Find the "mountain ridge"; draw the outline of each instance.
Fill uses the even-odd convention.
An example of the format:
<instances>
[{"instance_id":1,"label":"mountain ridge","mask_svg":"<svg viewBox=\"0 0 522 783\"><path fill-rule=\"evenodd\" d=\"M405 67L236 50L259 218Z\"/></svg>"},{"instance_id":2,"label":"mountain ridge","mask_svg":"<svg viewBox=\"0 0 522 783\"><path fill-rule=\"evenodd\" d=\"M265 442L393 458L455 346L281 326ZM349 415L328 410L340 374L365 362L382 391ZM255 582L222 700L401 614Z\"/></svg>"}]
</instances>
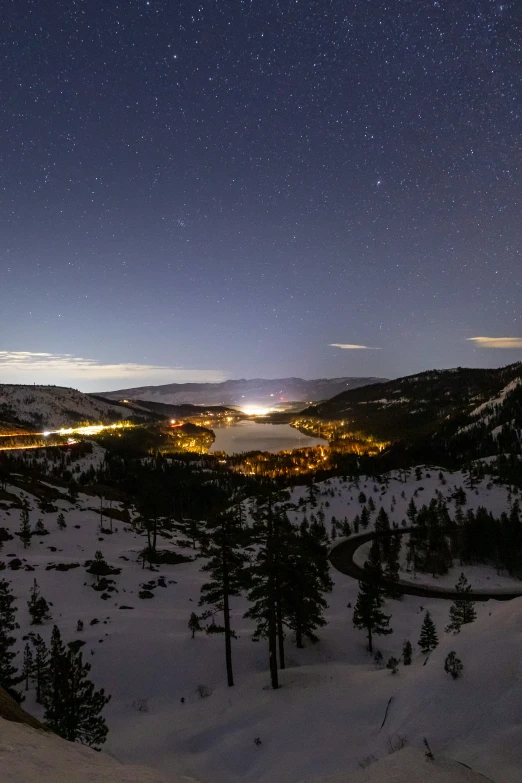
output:
<instances>
[{"instance_id":1,"label":"mountain ridge","mask_svg":"<svg viewBox=\"0 0 522 783\"><path fill-rule=\"evenodd\" d=\"M348 388L353 389L361 386L381 382L385 379L371 376L342 376L333 378L306 379L295 377L268 379L261 378L245 379L231 379L220 382L151 385L96 393L109 400L131 399L174 404L205 404L236 405L247 402L267 403L284 402L314 402L332 397Z\"/></svg>"},{"instance_id":2,"label":"mountain ridge","mask_svg":"<svg viewBox=\"0 0 522 783\"><path fill-rule=\"evenodd\" d=\"M342 420L345 427L390 442L435 444L458 455L470 452L472 446L480 444L481 456L495 452L500 448L518 451L522 442L522 361L501 368L487 369L458 367L447 370L430 370L379 384L348 390L327 401L305 409L300 416L311 421Z\"/></svg>"}]
</instances>

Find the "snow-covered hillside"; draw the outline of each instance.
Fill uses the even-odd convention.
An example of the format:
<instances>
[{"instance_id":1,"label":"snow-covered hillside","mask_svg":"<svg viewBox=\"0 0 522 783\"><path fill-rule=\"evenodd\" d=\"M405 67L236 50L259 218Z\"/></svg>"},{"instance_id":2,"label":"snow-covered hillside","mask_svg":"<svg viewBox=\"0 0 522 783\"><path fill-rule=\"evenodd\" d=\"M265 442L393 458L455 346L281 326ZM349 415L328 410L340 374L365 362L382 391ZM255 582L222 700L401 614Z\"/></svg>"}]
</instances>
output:
<instances>
[{"instance_id":1,"label":"snow-covered hillside","mask_svg":"<svg viewBox=\"0 0 522 783\"><path fill-rule=\"evenodd\" d=\"M42 430L71 426L79 422L100 423L109 423L127 418L138 413L123 406L104 402L71 388L51 386L23 385L5 385L0 385L0 420L23 423ZM147 413L143 411L143 416L147 418Z\"/></svg>"},{"instance_id":2,"label":"snow-covered hillside","mask_svg":"<svg viewBox=\"0 0 522 783\"><path fill-rule=\"evenodd\" d=\"M99 754L92 750L77 744L67 742L51 734L40 731L18 723L9 722L0 718L0 783L33 783L37 780L41 783L191 783L190 779L183 777L173 777L150 768L125 765L105 754Z\"/></svg>"},{"instance_id":3,"label":"snow-covered hillside","mask_svg":"<svg viewBox=\"0 0 522 783\"><path fill-rule=\"evenodd\" d=\"M252 642L252 622L244 619L245 599L233 599L235 688L226 686L222 635L198 633L193 640L187 626L190 613L198 611L199 590L206 577L200 570L203 560L160 566L157 571L142 570L137 560L145 538L130 525L113 520L113 533L100 533L97 501L82 493L75 507L64 497L54 503L66 516L67 528L58 529L57 512L42 514L26 483L19 488L15 477L6 489L12 495L28 497L32 528L40 516L50 535L32 537L30 548L24 550L17 536L4 543L0 557L17 599L20 637L31 630L26 602L35 577L45 598L52 603L53 621L38 629L48 640L53 622L58 624L66 641L82 639L84 655L92 665L91 678L113 696L105 712L110 732L104 750L125 762L155 766L171 775L187 775L207 783L294 783L337 776L335 781L403 781L405 776L370 777L373 764L377 775L391 747L421 748L418 761L424 765L423 740L426 736L436 757L445 755L500 783L519 783L522 761L522 672L520 666L522 599L506 603L491 601L476 605L478 620L453 637L444 633L450 607L446 600L409 597L385 603L394 633L376 641L385 661L391 654L399 658L405 638L414 644L414 663L393 676L388 669L378 669L366 651L364 635L351 626L358 586L355 581L334 571L334 590L328 597L327 626L319 632L320 642L299 651L287 637L288 668L281 673L281 689L270 690L266 642ZM302 505L295 513L295 521L322 511L329 531L332 517L353 519L362 507L358 494L372 495L377 509L382 505L399 525L412 496L418 506L441 492L446 497L465 482L462 473L444 473L442 484L436 471L423 469L421 478L392 476L383 484L361 479L357 485L335 478L320 484L316 507ZM468 494L467 507L485 506L496 514L510 508L510 490L483 482ZM98 549L120 573L105 595L92 589L93 579L83 565ZM432 612L442 643L425 666L416 644L426 607ZM449 650L455 650L464 664L463 678L454 682L443 670L443 660ZM0 524L15 533L20 526L20 509L6 501ZM194 551L177 543L162 536L159 545L191 557ZM437 781L473 781L460 766ZM42 714L30 690L24 707L38 716ZM305 488L294 490L294 501L304 503ZM13 570L10 563L18 556L22 567ZM76 624L81 618L86 630L77 633ZM64 571L55 569L57 564L76 566ZM139 597L146 589L153 597Z\"/></svg>"},{"instance_id":4,"label":"snow-covered hillside","mask_svg":"<svg viewBox=\"0 0 522 783\"><path fill-rule=\"evenodd\" d=\"M439 756L431 760L427 759L425 754L417 749L405 748L397 752L383 757L363 770L350 774L341 771L330 777L317 779L312 783L489 783L494 783L490 779L458 762Z\"/></svg>"},{"instance_id":5,"label":"snow-covered hillside","mask_svg":"<svg viewBox=\"0 0 522 783\"><path fill-rule=\"evenodd\" d=\"M174 777L151 768L124 764L106 754L99 754L78 744L69 743L56 737L20 724L7 722L0 718L0 783L33 783L37 780L41 783L165 783L197 783L183 775ZM353 774L340 771L333 776L315 779L312 783L487 783L488 779L457 762L441 757L429 761L421 751L409 747L394 754L385 756L364 770Z\"/></svg>"}]
</instances>

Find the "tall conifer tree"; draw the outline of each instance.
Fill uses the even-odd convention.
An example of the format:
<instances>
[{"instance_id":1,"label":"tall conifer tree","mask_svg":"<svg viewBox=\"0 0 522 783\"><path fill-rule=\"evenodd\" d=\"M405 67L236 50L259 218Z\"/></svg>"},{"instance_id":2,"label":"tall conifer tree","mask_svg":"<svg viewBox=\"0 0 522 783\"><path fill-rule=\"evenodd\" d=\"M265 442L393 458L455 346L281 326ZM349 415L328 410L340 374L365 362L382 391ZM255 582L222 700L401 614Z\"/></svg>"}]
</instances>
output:
<instances>
[{"instance_id":1,"label":"tall conifer tree","mask_svg":"<svg viewBox=\"0 0 522 783\"><path fill-rule=\"evenodd\" d=\"M378 539L373 539L369 557L363 566L366 578L359 583L359 592L353 615L353 623L356 628L366 630L368 642L368 651L373 653L373 635L389 635L393 631L389 626L390 617L382 612L383 601L381 588L379 583L382 576L382 569Z\"/></svg>"},{"instance_id":2,"label":"tall conifer tree","mask_svg":"<svg viewBox=\"0 0 522 783\"><path fill-rule=\"evenodd\" d=\"M14 603L15 599L11 592L9 582L1 578L0 583L0 684L18 703L23 700L21 693L16 690L15 686L22 682L23 676L19 675L17 667L13 664L17 654L14 649L16 640L12 633L19 628L16 618L16 610Z\"/></svg>"},{"instance_id":3,"label":"tall conifer tree","mask_svg":"<svg viewBox=\"0 0 522 783\"><path fill-rule=\"evenodd\" d=\"M108 729L101 712L110 699L102 689L96 691L94 685L88 678L91 666L83 662L81 653L70 648L65 650L58 627L54 626L52 635L49 668L50 673L49 685L44 697L46 723L57 734L67 740L88 745L97 749L106 739Z\"/></svg>"},{"instance_id":4,"label":"tall conifer tree","mask_svg":"<svg viewBox=\"0 0 522 783\"><path fill-rule=\"evenodd\" d=\"M207 551L208 561L202 570L210 575L211 581L203 585L201 593L200 605L211 605L223 611L225 634L225 657L227 676L228 687L234 686L232 659L232 646L231 642L233 634L230 617L230 597L239 596L245 585L245 579L246 553L242 547L246 539L245 532L242 527L242 523L237 514L229 513L222 513L214 520L207 523L206 532L208 538Z\"/></svg>"}]
</instances>

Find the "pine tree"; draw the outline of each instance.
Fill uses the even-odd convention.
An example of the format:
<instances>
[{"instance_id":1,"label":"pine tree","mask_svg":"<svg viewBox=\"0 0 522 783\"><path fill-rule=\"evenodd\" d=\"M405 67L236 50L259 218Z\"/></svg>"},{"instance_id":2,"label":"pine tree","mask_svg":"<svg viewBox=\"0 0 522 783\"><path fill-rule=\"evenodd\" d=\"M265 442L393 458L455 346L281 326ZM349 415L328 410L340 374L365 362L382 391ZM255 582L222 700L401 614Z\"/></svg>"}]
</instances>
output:
<instances>
[{"instance_id":1,"label":"pine tree","mask_svg":"<svg viewBox=\"0 0 522 783\"><path fill-rule=\"evenodd\" d=\"M41 518L39 518L35 526L33 534L36 535L47 535L49 531L46 529Z\"/></svg>"},{"instance_id":2,"label":"pine tree","mask_svg":"<svg viewBox=\"0 0 522 783\"><path fill-rule=\"evenodd\" d=\"M224 514L217 515L217 518L207 523L206 531L209 541L207 548L207 554L208 560L202 571L210 574L211 581L203 585L201 591L200 605L209 605L217 608L223 612L225 635L225 659L227 674L227 680L229 687L234 685L232 658L232 644L233 632L231 627L230 612L230 598L239 596L245 585L245 573L246 555L242 547L246 535L238 521L237 514Z\"/></svg>"},{"instance_id":3,"label":"pine tree","mask_svg":"<svg viewBox=\"0 0 522 783\"><path fill-rule=\"evenodd\" d=\"M30 682L32 680L34 668L33 655L30 647L27 642L24 649L23 664L21 675L25 684L25 691L28 691Z\"/></svg>"},{"instance_id":4,"label":"pine tree","mask_svg":"<svg viewBox=\"0 0 522 783\"><path fill-rule=\"evenodd\" d=\"M192 633L192 638L194 639L196 631L201 631L200 619L196 613L192 612L189 619L188 626L189 629Z\"/></svg>"},{"instance_id":5,"label":"pine tree","mask_svg":"<svg viewBox=\"0 0 522 783\"><path fill-rule=\"evenodd\" d=\"M421 632L418 644L423 654L430 654L438 645L438 637L435 625L430 614L429 610L427 610L422 624Z\"/></svg>"},{"instance_id":6,"label":"pine tree","mask_svg":"<svg viewBox=\"0 0 522 783\"><path fill-rule=\"evenodd\" d=\"M69 496L71 503L76 504L76 503L78 499L78 491L76 482L72 478L69 484Z\"/></svg>"},{"instance_id":7,"label":"pine tree","mask_svg":"<svg viewBox=\"0 0 522 783\"><path fill-rule=\"evenodd\" d=\"M63 705L64 685L66 681L65 672L66 651L58 628L55 624L52 631L48 662L46 674L46 680L45 687L41 693L42 701L45 707L45 720L51 728L59 725L60 716L63 714Z\"/></svg>"},{"instance_id":8,"label":"pine tree","mask_svg":"<svg viewBox=\"0 0 522 783\"><path fill-rule=\"evenodd\" d=\"M272 688L279 688L277 654L279 649L280 668L284 668L283 594L288 581L288 572L287 545L292 536L292 527L287 519L285 502L288 496L281 493L275 495L270 485L265 493L258 498L256 504L250 512L254 520L253 532L254 540L258 547L255 559L249 571L250 583L248 597L251 605L245 616L256 621L256 630L253 638L263 637L268 639L270 673Z\"/></svg>"},{"instance_id":9,"label":"pine tree","mask_svg":"<svg viewBox=\"0 0 522 783\"><path fill-rule=\"evenodd\" d=\"M464 597L462 598L456 598L450 608L450 622L446 628L446 632L451 632L455 634L459 633L462 625L473 622L476 618L476 612L474 606L474 602ZM471 592L471 587L468 583L465 576L462 572L456 586L456 590L459 595L465 596L469 596Z\"/></svg>"},{"instance_id":10,"label":"pine tree","mask_svg":"<svg viewBox=\"0 0 522 783\"><path fill-rule=\"evenodd\" d=\"M386 593L389 598L401 598L401 593L396 585L399 581L400 559L401 548L402 548L401 538L399 534L395 533L390 537L388 550L385 556L385 566L383 575L386 580L391 583L386 589Z\"/></svg>"},{"instance_id":11,"label":"pine tree","mask_svg":"<svg viewBox=\"0 0 522 783\"><path fill-rule=\"evenodd\" d=\"M377 515L375 526L375 530L378 532L386 532L390 530L390 521L388 515L383 507L381 507Z\"/></svg>"},{"instance_id":12,"label":"pine tree","mask_svg":"<svg viewBox=\"0 0 522 783\"><path fill-rule=\"evenodd\" d=\"M33 667L32 677L36 685L36 700L39 704L43 703L43 697L48 686L49 676L49 654L45 642L39 634L30 638L34 648Z\"/></svg>"},{"instance_id":13,"label":"pine tree","mask_svg":"<svg viewBox=\"0 0 522 783\"><path fill-rule=\"evenodd\" d=\"M361 511L360 522L361 526L365 531L368 527L370 522L370 514L368 508L364 505Z\"/></svg>"},{"instance_id":14,"label":"pine tree","mask_svg":"<svg viewBox=\"0 0 522 783\"><path fill-rule=\"evenodd\" d=\"M365 578L359 583L359 592L353 615L353 623L356 628L366 630L367 634L369 653L373 651L372 641L374 635L386 635L392 633L389 624L390 616L385 615L381 610L383 603L381 588L379 584L382 570L378 540L374 538L369 557L364 566Z\"/></svg>"},{"instance_id":15,"label":"pine tree","mask_svg":"<svg viewBox=\"0 0 522 783\"><path fill-rule=\"evenodd\" d=\"M445 672L449 673L453 679L457 679L462 675L463 669L463 665L460 659L456 655L455 651L451 651L447 656L445 660L444 667Z\"/></svg>"},{"instance_id":16,"label":"pine tree","mask_svg":"<svg viewBox=\"0 0 522 783\"><path fill-rule=\"evenodd\" d=\"M465 505L467 501L467 497L465 492L463 488L459 487L455 492L453 496L455 503L457 508L460 508Z\"/></svg>"},{"instance_id":17,"label":"pine tree","mask_svg":"<svg viewBox=\"0 0 522 783\"><path fill-rule=\"evenodd\" d=\"M464 469L463 471L465 475L465 485L470 489L474 489L476 480L476 469L473 463L469 463Z\"/></svg>"},{"instance_id":18,"label":"pine tree","mask_svg":"<svg viewBox=\"0 0 522 783\"><path fill-rule=\"evenodd\" d=\"M412 661L412 646L408 639L403 644L402 654L403 664L406 666L411 665Z\"/></svg>"},{"instance_id":19,"label":"pine tree","mask_svg":"<svg viewBox=\"0 0 522 783\"><path fill-rule=\"evenodd\" d=\"M10 586L6 579L0 579L0 684L16 701L21 702L23 697L15 688L24 678L17 673L17 669L13 662L17 653L13 650L16 640L12 633L20 627L16 621L16 610L13 604L15 600L10 590Z\"/></svg>"},{"instance_id":20,"label":"pine tree","mask_svg":"<svg viewBox=\"0 0 522 783\"><path fill-rule=\"evenodd\" d=\"M313 509L317 506L317 500L318 490L317 486L314 482L314 478L312 476L309 481L308 490L308 501Z\"/></svg>"},{"instance_id":21,"label":"pine tree","mask_svg":"<svg viewBox=\"0 0 522 783\"><path fill-rule=\"evenodd\" d=\"M374 660L375 666L379 669L383 667L383 656L381 651L376 651L375 655L374 656Z\"/></svg>"},{"instance_id":22,"label":"pine tree","mask_svg":"<svg viewBox=\"0 0 522 783\"><path fill-rule=\"evenodd\" d=\"M414 525L416 521L417 517L417 507L412 497L407 508L406 515L410 523L410 525Z\"/></svg>"},{"instance_id":23,"label":"pine tree","mask_svg":"<svg viewBox=\"0 0 522 783\"><path fill-rule=\"evenodd\" d=\"M35 578L30 593L30 598L27 603L29 612L31 616L31 625L41 625L43 622L52 619L47 601L40 595L38 584Z\"/></svg>"},{"instance_id":24,"label":"pine tree","mask_svg":"<svg viewBox=\"0 0 522 783\"><path fill-rule=\"evenodd\" d=\"M314 643L318 641L315 631L326 624L324 617L324 611L328 606L323 594L329 592L333 589L328 560L328 543L325 528L321 523L316 522L309 525L302 523L298 531L291 528L285 544L286 550L286 578L281 599L285 623L295 634L297 648L303 648L304 637Z\"/></svg>"},{"instance_id":25,"label":"pine tree","mask_svg":"<svg viewBox=\"0 0 522 783\"><path fill-rule=\"evenodd\" d=\"M19 535L23 545L24 549L25 549L30 545L32 532L31 531L29 521L29 506L27 500L25 499L22 505L20 530Z\"/></svg>"},{"instance_id":26,"label":"pine tree","mask_svg":"<svg viewBox=\"0 0 522 783\"><path fill-rule=\"evenodd\" d=\"M92 666L83 662L81 653L72 649L65 651L58 628L54 625L51 646L49 687L44 697L45 713L44 718L48 726L57 734L67 740L88 745L96 749L105 742L108 729L101 712L110 699L102 689L96 691L93 683L87 678Z\"/></svg>"},{"instance_id":27,"label":"pine tree","mask_svg":"<svg viewBox=\"0 0 522 783\"><path fill-rule=\"evenodd\" d=\"M65 517L63 513L64 512L60 512L57 518L57 523L60 530L62 530L66 528L66 524Z\"/></svg>"},{"instance_id":28,"label":"pine tree","mask_svg":"<svg viewBox=\"0 0 522 783\"><path fill-rule=\"evenodd\" d=\"M96 576L96 582L100 581L99 580L100 576L106 576L109 572L109 567L104 558L102 552L98 550L95 554L93 561L88 561L88 572Z\"/></svg>"}]
</instances>

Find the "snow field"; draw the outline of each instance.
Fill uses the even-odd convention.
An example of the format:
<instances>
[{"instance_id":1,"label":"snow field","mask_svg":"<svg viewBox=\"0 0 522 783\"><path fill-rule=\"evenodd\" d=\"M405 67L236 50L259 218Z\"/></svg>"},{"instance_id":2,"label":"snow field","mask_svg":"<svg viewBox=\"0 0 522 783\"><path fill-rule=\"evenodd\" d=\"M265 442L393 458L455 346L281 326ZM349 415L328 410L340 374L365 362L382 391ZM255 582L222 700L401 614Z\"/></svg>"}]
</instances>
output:
<instances>
[{"instance_id":1,"label":"snow field","mask_svg":"<svg viewBox=\"0 0 522 783\"><path fill-rule=\"evenodd\" d=\"M84 638L83 656L92 664L91 679L113 696L105 712L110 731L105 750L126 762L153 765L171 775L188 775L207 783L230 783L237 781L296 783L345 771L349 781L367 756L386 757L389 739L406 736L408 746L421 747L425 735L434 751L464 762L500 783L520 783L522 764L522 690L520 666L522 599L503 604L493 600L477 606L478 620L455 637L444 634L450 603L413 597L386 602L385 610L392 615L393 635L375 639L386 661L391 654L399 657L403 642L408 637L414 646L414 662L394 676L387 670L377 670L365 649L364 635L352 627L352 614L359 587L354 580L333 571L334 589L328 597L327 626L319 632L320 643L298 651L289 637L286 642L288 667L281 675L281 690L270 690L266 642L252 642L252 623L242 618L247 601L233 600L233 626L239 638L233 642L235 688L226 688L223 636L198 633L193 641L187 625L191 610L198 613L199 589L207 576L199 571L202 561L160 566L157 572L143 571L136 561L145 539L128 525L113 520L114 535L99 535L95 499L81 494L77 509L65 500L56 503L65 512L67 529L58 530L55 513L43 514L29 495L32 528L40 516L51 535L34 539L25 551L17 538L4 544L0 560L7 562L12 554L25 559L36 571L3 571L18 598L20 637L31 629L49 638L53 622L30 628L26 602L35 576L66 641ZM462 474L445 474L447 485L440 485L437 468L417 482L412 476L404 483L392 476L384 495L373 490L374 480L359 481L359 488L335 478L321 484L317 508L306 507L307 517L323 508L328 530L332 514L339 520L360 513L359 491L373 497L377 512L381 504L399 525L413 494L418 508L440 489L445 494L464 483ZM123 570L114 579L118 592L105 601L91 588L94 578L82 566L99 548L109 563ZM481 483L476 492L467 490L469 507L485 506L496 514L509 508L508 489ZM425 667L416 646L424 611L430 608L442 642ZM464 678L454 682L443 671L444 656L454 648L464 664ZM167 587L155 587L153 600L139 599L140 585L164 575ZM0 525L18 531L20 512L0 510ZM65 572L44 569L48 563L79 562L81 567ZM31 691L24 707L41 716ZM186 554L193 552L162 539L159 544ZM195 689L205 684L212 694L201 699ZM380 728L389 699L393 698L385 726ZM296 488L293 500L306 495L306 488ZM76 620L84 620L84 633L76 633ZM148 712L136 709L146 699ZM392 495L396 498L395 511L390 512ZM302 520L302 510L295 512L295 521ZM8 491L19 494L17 487L8 486Z\"/></svg>"}]
</instances>

